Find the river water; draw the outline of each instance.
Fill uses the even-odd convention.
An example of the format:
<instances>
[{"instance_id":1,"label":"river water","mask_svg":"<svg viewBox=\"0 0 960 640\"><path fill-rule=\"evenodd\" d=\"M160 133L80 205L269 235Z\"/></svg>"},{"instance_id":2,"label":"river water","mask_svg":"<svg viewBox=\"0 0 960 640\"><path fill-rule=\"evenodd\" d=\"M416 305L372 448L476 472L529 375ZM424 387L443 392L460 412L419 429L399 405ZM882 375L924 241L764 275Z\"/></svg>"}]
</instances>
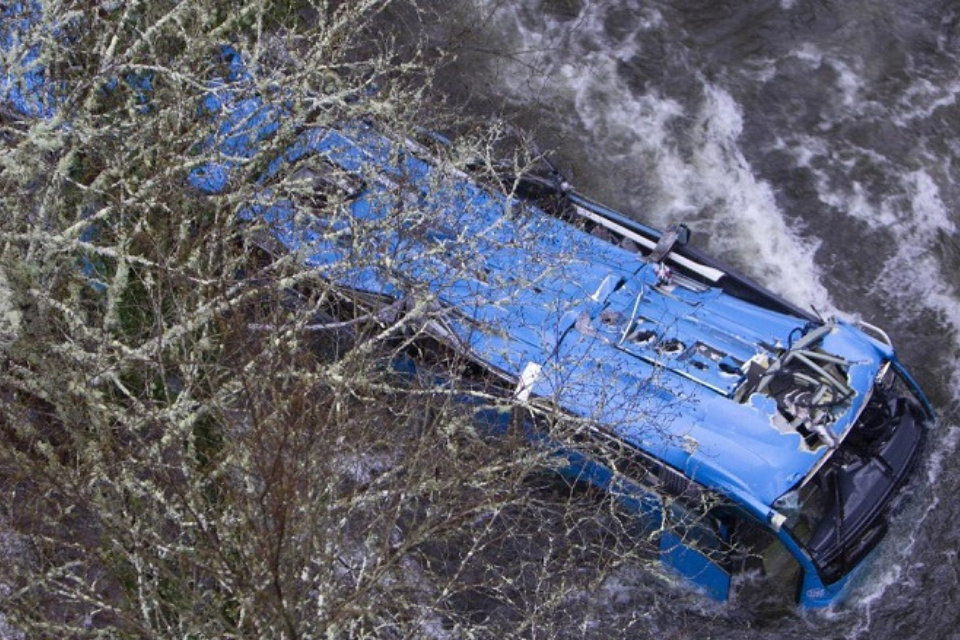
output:
<instances>
[{"instance_id":1,"label":"river water","mask_svg":"<svg viewBox=\"0 0 960 640\"><path fill-rule=\"evenodd\" d=\"M459 48L459 62L440 78L439 86L476 113L503 114L518 121L552 156L579 190L661 227L680 220L693 228L695 241L796 303L883 326L939 411L939 421L930 438L905 511L896 520L866 581L843 608L825 613L791 613L760 621L733 606L700 610L683 600L648 611L649 630L665 637L765 638L960 638L960 542L957 456L960 339L960 5L954 0L757 0L748 3L719 0L460 0L443 16L442 29Z\"/></svg>"}]
</instances>

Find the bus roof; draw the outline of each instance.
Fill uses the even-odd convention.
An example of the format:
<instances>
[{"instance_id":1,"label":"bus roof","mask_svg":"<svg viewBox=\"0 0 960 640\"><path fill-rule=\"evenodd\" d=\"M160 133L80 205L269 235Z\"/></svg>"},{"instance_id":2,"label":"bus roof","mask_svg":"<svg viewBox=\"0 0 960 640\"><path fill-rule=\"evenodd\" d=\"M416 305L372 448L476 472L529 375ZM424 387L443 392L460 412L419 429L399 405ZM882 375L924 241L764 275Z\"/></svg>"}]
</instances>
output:
<instances>
[{"instance_id":1,"label":"bus roof","mask_svg":"<svg viewBox=\"0 0 960 640\"><path fill-rule=\"evenodd\" d=\"M825 434L801 433L784 418L770 393L742 393L752 362L769 363L789 352L791 344L810 330L809 320L752 305L712 287L664 274L662 266L645 262L641 256L583 231L530 205L479 185L465 175L425 161L367 127L355 127L350 131L317 131L303 143L341 169L364 176L365 185L334 221L305 220L282 203L250 210L269 219L287 250L302 252L304 260L333 281L346 287L398 297L431 298L445 311L435 319L435 329L493 371L517 381L531 365L536 374L526 379L525 397L542 398L640 448L707 487L748 505L770 505L814 469L849 429L867 397L889 349L842 321L823 329L817 346L842 362L850 397L839 403ZM355 248L344 237L363 238L364 246L392 259L358 266Z\"/></svg>"}]
</instances>

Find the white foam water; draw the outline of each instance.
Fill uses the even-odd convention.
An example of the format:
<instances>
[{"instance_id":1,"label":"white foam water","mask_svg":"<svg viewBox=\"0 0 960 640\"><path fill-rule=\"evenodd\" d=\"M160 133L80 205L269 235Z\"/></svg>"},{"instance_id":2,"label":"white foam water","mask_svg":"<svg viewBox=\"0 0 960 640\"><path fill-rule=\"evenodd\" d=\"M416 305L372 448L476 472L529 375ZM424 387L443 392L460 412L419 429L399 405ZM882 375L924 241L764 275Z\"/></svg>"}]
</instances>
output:
<instances>
[{"instance_id":1,"label":"white foam water","mask_svg":"<svg viewBox=\"0 0 960 640\"><path fill-rule=\"evenodd\" d=\"M958 229L948 216L937 185L925 170L917 170L901 177L902 185L909 198L906 214L890 225L895 233L896 253L887 263L877 279L877 285L885 292L892 292L906 302L921 301L921 306L936 311L944 323L953 329L952 343L960 349L960 304L952 287L941 275L941 266L934 251L941 234L955 235ZM955 373L951 382L955 395L960 394L960 376ZM892 211L884 211L879 218L888 219L898 217ZM884 202L884 209L892 205L888 202Z\"/></svg>"},{"instance_id":2,"label":"white foam water","mask_svg":"<svg viewBox=\"0 0 960 640\"><path fill-rule=\"evenodd\" d=\"M931 311L936 317L948 349L960 350L960 301L955 286L946 275L939 250L944 238L957 238L958 230L942 193L956 188L951 167L939 160L934 147L941 142L933 133L915 134L916 128L938 110L954 107L960 94L960 71L944 71L936 83L925 77L912 78L895 100L885 104L864 97L876 94L867 82L866 62L854 56L825 51L809 43L794 50L790 56L809 67L811 74L824 67L834 71L834 94L842 97L832 105L829 126L804 131L792 130L785 133L789 140L780 142L777 149L792 155L794 162L814 175L818 200L848 219L858 221L888 240L884 250L894 250L880 266L868 287L872 298L897 301L896 313L900 321L918 320ZM868 122L884 123L911 143L884 147L881 137L865 140L849 139L833 130L860 129ZM948 387L953 396L960 396L960 371L952 367ZM861 181L864 166L869 170Z\"/></svg>"},{"instance_id":3,"label":"white foam water","mask_svg":"<svg viewBox=\"0 0 960 640\"><path fill-rule=\"evenodd\" d=\"M659 227L682 220L708 240L710 250L743 267L751 276L801 306L834 309L815 263L818 239L790 225L778 206L771 186L758 177L738 145L743 128L743 112L732 96L721 87L701 78L701 100L692 109L652 89L639 95L618 73L617 64L638 54L637 37L661 24L659 14L647 7L644 18L634 23L632 33L612 41L606 34L604 5L586 2L575 20L562 20L540 13L534 29L518 4L495 7L490 2L481 2L500 34L511 44L511 52L498 59L498 88L517 103L549 103L571 120L571 128L583 131L595 153L574 160L577 174L615 175L629 196L631 186L641 182L645 187L631 208L642 210L644 220Z\"/></svg>"},{"instance_id":4,"label":"white foam water","mask_svg":"<svg viewBox=\"0 0 960 640\"><path fill-rule=\"evenodd\" d=\"M682 188L688 193L698 194L703 206L720 207L713 219L711 247L725 255L736 255L760 281L801 305L811 305L821 309L835 309L821 280L814 256L819 243L813 238L805 238L788 224L776 202L774 193L769 184L758 178L740 149L738 142L743 126L741 110L729 93L718 87L705 83L705 99L698 121L694 161L688 168Z\"/></svg>"},{"instance_id":5,"label":"white foam water","mask_svg":"<svg viewBox=\"0 0 960 640\"><path fill-rule=\"evenodd\" d=\"M956 351L960 351L960 303L953 285L944 276L937 249L942 237L956 237L958 230L944 202L938 184L925 168L895 174L892 166L888 168L896 195L886 197L878 204L873 203L859 182L851 181L838 188L831 185L829 174L808 164L817 179L817 191L822 202L877 231L881 231L890 237L889 245L894 251L885 261L870 286L873 297L897 300L897 315L904 319L912 319L932 310L943 327L943 339ZM960 371L953 370L948 384L953 397L960 397ZM807 149L816 148L817 142L810 141L803 144ZM877 159L878 164L890 164L883 159Z\"/></svg>"},{"instance_id":6,"label":"white foam water","mask_svg":"<svg viewBox=\"0 0 960 640\"><path fill-rule=\"evenodd\" d=\"M933 491L913 491L914 495L906 510L895 522L890 534L881 546L882 558L872 564L866 586L861 587L854 602L858 614L853 626L848 633L849 638L869 638L873 636L871 626L874 613L882 604L887 590L897 586L913 588L917 580L916 575L927 569L923 561L917 561L918 545L923 546L930 542L920 534L925 521L936 512L941 503L939 492L943 488L939 481L945 465L956 453L960 439L960 427L950 426L938 435L936 448L927 461L925 477L922 486L930 487ZM951 550L946 553L956 558L956 550ZM912 484L916 487L922 483L916 478Z\"/></svg>"},{"instance_id":7,"label":"white foam water","mask_svg":"<svg viewBox=\"0 0 960 640\"><path fill-rule=\"evenodd\" d=\"M822 19L802 2L779 0L779 11L792 14L789 22L768 19L772 11L746 13L741 19L707 24L689 7L625 0L562 2L471 0L486 8L506 54L497 58L496 91L517 103L564 118L561 128L579 154L565 159L599 199L626 204L654 226L689 220L699 241L708 236L710 252L744 267L749 274L795 302L834 309L822 280L836 277L841 286L869 300L862 308L889 310L890 317L865 319L893 330L896 342L911 340L913 331L944 337L914 372L938 395L960 397L960 300L951 247L960 247L956 170L960 149L956 117L960 94L960 24L954 14L918 27L915 18L936 8L901 10L893 3L879 3L868 16L840 3L826 3ZM891 617L931 626L904 601L926 587L932 602L946 609L949 585L931 583L933 566L951 552L934 534L954 518L956 507L948 497L958 477L950 464L960 446L960 429L953 414L932 431L905 510L894 518L880 557L848 606L822 614L837 637L897 637L903 630ZM811 228L779 209L775 190L750 163L758 150L788 182L781 186L796 188ZM657 39L669 39L668 59L683 75L679 90L645 72L649 52L640 49ZM731 41L766 53L742 64L728 56L740 50ZM846 14L863 21L847 31L833 22ZM614 11L643 12L643 19L616 21ZM824 618L797 616L821 633ZM786 48L771 40L770 31L782 27ZM883 248L879 252L858 243L858 232ZM858 273L831 271L856 263ZM940 614L936 625L949 624L950 614ZM756 26L756 38L739 37ZM818 266L817 253L822 238L824 251ZM915 358L926 341L913 344ZM768 629L771 636L794 632ZM557 17L544 7L567 13ZM796 86L810 76L810 86Z\"/></svg>"}]
</instances>

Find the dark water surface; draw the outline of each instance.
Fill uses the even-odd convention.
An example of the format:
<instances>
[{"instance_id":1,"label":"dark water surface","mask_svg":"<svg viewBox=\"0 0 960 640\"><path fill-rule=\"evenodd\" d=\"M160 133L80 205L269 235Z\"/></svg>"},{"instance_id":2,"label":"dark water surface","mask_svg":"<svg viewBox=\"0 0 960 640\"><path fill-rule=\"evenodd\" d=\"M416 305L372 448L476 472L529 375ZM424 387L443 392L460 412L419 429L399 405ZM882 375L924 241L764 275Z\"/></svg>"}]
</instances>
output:
<instances>
[{"instance_id":1,"label":"dark water surface","mask_svg":"<svg viewBox=\"0 0 960 640\"><path fill-rule=\"evenodd\" d=\"M905 512L897 519L866 582L842 609L825 613L791 613L762 621L737 603L718 610L681 598L664 603L638 588L623 590L650 621L648 629L666 637L776 638L960 638L960 516L957 399L960 395L960 104L960 5L954 0L759 0L748 3L710 0L458 0L445 23L463 47L461 61L441 84L477 112L504 112L519 120L555 157L579 189L660 226L682 220L694 228L695 240L792 300L831 313L860 317L886 329L940 412ZM623 605L598 626L616 628Z\"/></svg>"}]
</instances>

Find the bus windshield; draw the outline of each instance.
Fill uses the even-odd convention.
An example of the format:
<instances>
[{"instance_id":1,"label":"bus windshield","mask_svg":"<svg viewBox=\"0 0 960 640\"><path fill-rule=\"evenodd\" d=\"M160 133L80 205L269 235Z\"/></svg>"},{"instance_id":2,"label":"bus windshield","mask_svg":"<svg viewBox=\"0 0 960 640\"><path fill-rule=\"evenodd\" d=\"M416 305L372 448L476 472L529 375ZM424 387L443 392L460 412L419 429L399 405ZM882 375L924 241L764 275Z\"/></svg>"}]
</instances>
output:
<instances>
[{"instance_id":1,"label":"bus windshield","mask_svg":"<svg viewBox=\"0 0 960 640\"><path fill-rule=\"evenodd\" d=\"M921 436L918 406L901 396L889 398L882 388L877 388L861 418L819 471L805 483L778 499L774 506L788 518L785 524L791 534L808 552L826 584L838 581L874 548L886 530L884 514L917 455Z\"/></svg>"}]
</instances>

